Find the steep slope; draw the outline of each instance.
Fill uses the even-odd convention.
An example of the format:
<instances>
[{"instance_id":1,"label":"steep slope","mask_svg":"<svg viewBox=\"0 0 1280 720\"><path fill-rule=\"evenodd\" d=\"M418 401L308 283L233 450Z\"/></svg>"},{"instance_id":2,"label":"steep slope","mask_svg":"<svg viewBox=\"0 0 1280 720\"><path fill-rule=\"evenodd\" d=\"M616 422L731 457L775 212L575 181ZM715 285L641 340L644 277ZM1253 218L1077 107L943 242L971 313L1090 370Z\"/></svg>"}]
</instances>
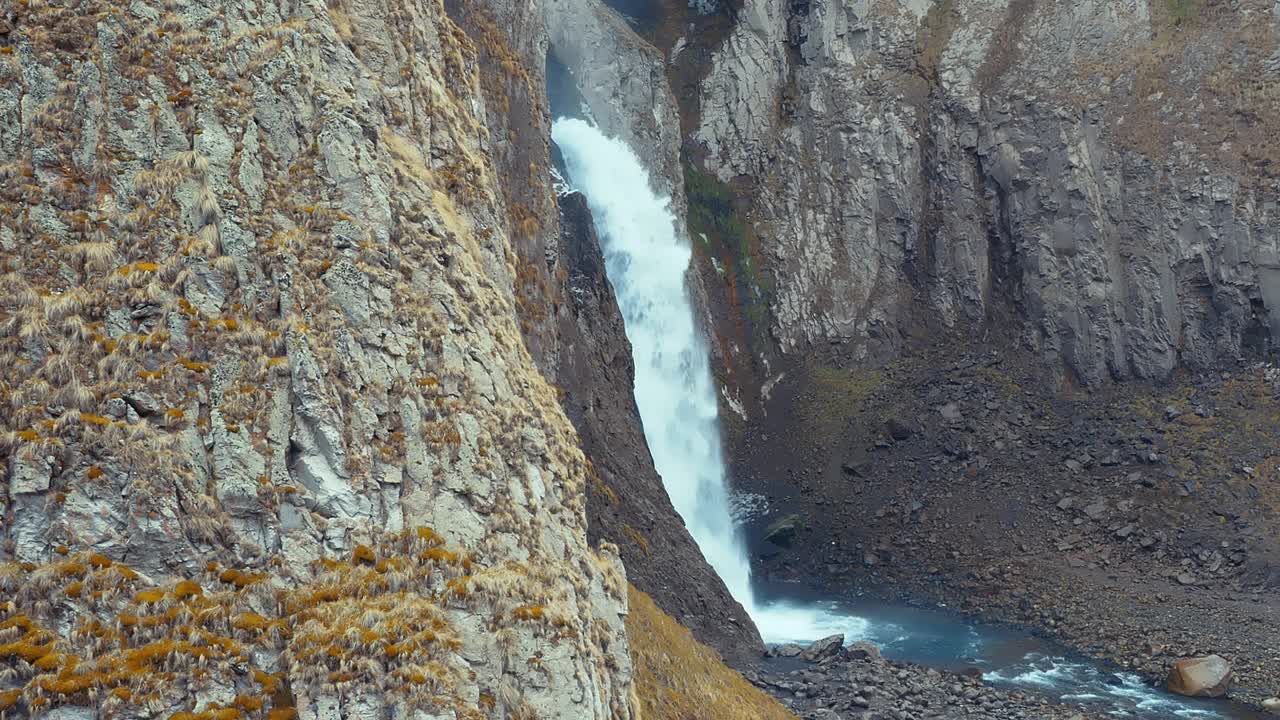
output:
<instances>
[{"instance_id":1,"label":"steep slope","mask_svg":"<svg viewBox=\"0 0 1280 720\"><path fill-rule=\"evenodd\" d=\"M0 248L4 250L2 424L8 480L4 494L0 705L6 710L66 706L96 714L195 718L252 717L631 717L635 711L624 617L628 592L616 554L587 546L583 493L589 470L572 427L525 348L517 322L517 260L507 236L473 43L434 2L107 3L9 4L0 49Z\"/></svg>"},{"instance_id":2,"label":"steep slope","mask_svg":"<svg viewBox=\"0 0 1280 720\"><path fill-rule=\"evenodd\" d=\"M786 720L795 717L773 698L723 666L714 651L698 642L687 629L668 615L645 594L631 585L629 595L630 612L627 617L628 634L637 639L631 646L643 717L653 720L685 720L695 718L715 718L719 720Z\"/></svg>"}]
</instances>

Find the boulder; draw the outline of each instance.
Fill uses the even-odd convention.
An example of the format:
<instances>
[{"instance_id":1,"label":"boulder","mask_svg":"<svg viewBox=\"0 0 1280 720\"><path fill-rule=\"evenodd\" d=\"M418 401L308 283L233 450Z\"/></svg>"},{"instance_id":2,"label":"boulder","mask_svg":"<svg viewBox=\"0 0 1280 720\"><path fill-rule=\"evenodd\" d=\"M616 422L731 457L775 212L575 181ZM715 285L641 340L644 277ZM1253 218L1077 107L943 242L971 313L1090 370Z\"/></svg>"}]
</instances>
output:
<instances>
[{"instance_id":1,"label":"boulder","mask_svg":"<svg viewBox=\"0 0 1280 720\"><path fill-rule=\"evenodd\" d=\"M896 441L902 441L911 438L915 433L915 429L910 422L897 418L890 418L885 425L886 430L891 438Z\"/></svg>"},{"instance_id":2,"label":"boulder","mask_svg":"<svg viewBox=\"0 0 1280 720\"><path fill-rule=\"evenodd\" d=\"M763 539L778 546L786 547L790 545L801 523L801 517L795 513L784 517L770 524L766 531Z\"/></svg>"},{"instance_id":3,"label":"boulder","mask_svg":"<svg viewBox=\"0 0 1280 720\"><path fill-rule=\"evenodd\" d=\"M1170 691L1187 696L1200 697L1222 697L1227 693L1232 679L1231 665L1223 658L1217 655L1209 655L1202 657L1181 659L1174 663L1168 675L1167 686Z\"/></svg>"},{"instance_id":4,"label":"boulder","mask_svg":"<svg viewBox=\"0 0 1280 720\"><path fill-rule=\"evenodd\" d=\"M844 634L837 634L823 638L812 643L801 653L800 658L808 662L817 663L836 656L843 650Z\"/></svg>"},{"instance_id":5,"label":"boulder","mask_svg":"<svg viewBox=\"0 0 1280 720\"><path fill-rule=\"evenodd\" d=\"M881 655L880 649L874 644L864 641L859 641L854 643L847 649L846 653L850 658L860 660L872 660L879 659Z\"/></svg>"},{"instance_id":6,"label":"boulder","mask_svg":"<svg viewBox=\"0 0 1280 720\"><path fill-rule=\"evenodd\" d=\"M791 643L786 643L772 648L770 654L775 657L795 657L799 656L804 652L804 648L797 644Z\"/></svg>"},{"instance_id":7,"label":"boulder","mask_svg":"<svg viewBox=\"0 0 1280 720\"><path fill-rule=\"evenodd\" d=\"M1275 697L1264 700L1262 704L1263 709L1271 713L1280 714L1280 697Z\"/></svg>"}]
</instances>

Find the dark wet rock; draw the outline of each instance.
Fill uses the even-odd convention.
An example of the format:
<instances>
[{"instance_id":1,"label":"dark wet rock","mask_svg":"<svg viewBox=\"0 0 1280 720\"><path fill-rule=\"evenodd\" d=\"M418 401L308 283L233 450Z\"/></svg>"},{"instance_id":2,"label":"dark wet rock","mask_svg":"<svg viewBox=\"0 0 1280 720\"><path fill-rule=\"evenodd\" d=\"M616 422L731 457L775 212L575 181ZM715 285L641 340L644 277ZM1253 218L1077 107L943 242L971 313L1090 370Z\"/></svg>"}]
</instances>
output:
<instances>
[{"instance_id":1,"label":"dark wet rock","mask_svg":"<svg viewBox=\"0 0 1280 720\"><path fill-rule=\"evenodd\" d=\"M793 643L785 643L777 646L771 649L769 655L776 657L781 657L785 658L794 657L798 657L804 650L803 646Z\"/></svg>"},{"instance_id":2,"label":"dark wet rock","mask_svg":"<svg viewBox=\"0 0 1280 720\"><path fill-rule=\"evenodd\" d=\"M764 540L778 546L789 547L802 523L802 518L797 514L790 514L770 524L764 535Z\"/></svg>"},{"instance_id":3,"label":"dark wet rock","mask_svg":"<svg viewBox=\"0 0 1280 720\"><path fill-rule=\"evenodd\" d=\"M828 720L833 717L884 720L914 720L919 717L952 720L983 718L989 720L1096 720L1106 716L1088 714L1076 706L1052 703L1043 698L1017 691L1009 692L981 683L980 674L952 674L918 666L892 663L855 651L831 658L826 662L791 671L774 671L767 664L755 679L756 684L775 695L801 720Z\"/></svg>"},{"instance_id":4,"label":"dark wet rock","mask_svg":"<svg viewBox=\"0 0 1280 720\"><path fill-rule=\"evenodd\" d=\"M881 658L881 652L878 646L866 641L857 641L849 646L846 650L846 655L850 658L856 660L872 660Z\"/></svg>"},{"instance_id":5,"label":"dark wet rock","mask_svg":"<svg viewBox=\"0 0 1280 720\"><path fill-rule=\"evenodd\" d=\"M836 656L840 654L843 648L844 634L836 634L818 640L809 645L800 656L803 660L812 663L817 663Z\"/></svg>"}]
</instances>

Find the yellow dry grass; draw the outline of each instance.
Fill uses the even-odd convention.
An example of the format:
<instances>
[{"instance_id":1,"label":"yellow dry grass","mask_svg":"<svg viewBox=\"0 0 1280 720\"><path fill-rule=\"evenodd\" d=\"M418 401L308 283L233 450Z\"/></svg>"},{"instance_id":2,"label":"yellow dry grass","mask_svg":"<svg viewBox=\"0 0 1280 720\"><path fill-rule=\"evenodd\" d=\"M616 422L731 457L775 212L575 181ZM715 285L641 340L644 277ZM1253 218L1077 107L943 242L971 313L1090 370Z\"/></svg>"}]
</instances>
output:
<instances>
[{"instance_id":1,"label":"yellow dry grass","mask_svg":"<svg viewBox=\"0 0 1280 720\"><path fill-rule=\"evenodd\" d=\"M694 639L689 631L657 606L648 595L629 585L629 611L626 624L635 671L634 680L644 720L796 720L795 716L770 696L749 683L739 674L725 665L717 653Z\"/></svg>"}]
</instances>

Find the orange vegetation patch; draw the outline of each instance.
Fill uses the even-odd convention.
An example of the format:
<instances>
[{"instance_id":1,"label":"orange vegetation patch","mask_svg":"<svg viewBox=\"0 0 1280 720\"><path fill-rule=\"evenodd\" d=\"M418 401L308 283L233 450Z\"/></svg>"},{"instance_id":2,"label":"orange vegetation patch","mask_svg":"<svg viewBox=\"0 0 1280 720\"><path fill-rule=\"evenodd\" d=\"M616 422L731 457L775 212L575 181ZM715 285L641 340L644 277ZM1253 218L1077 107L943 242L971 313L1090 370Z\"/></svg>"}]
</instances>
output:
<instances>
[{"instance_id":1,"label":"orange vegetation patch","mask_svg":"<svg viewBox=\"0 0 1280 720\"><path fill-rule=\"evenodd\" d=\"M626 617L626 625L635 671L636 690L645 720L684 720L688 718L715 718L719 720L797 720L794 716L773 698L749 683L739 674L725 665L717 653L694 639L689 631L658 607L649 596L629 585L630 612Z\"/></svg>"}]
</instances>

